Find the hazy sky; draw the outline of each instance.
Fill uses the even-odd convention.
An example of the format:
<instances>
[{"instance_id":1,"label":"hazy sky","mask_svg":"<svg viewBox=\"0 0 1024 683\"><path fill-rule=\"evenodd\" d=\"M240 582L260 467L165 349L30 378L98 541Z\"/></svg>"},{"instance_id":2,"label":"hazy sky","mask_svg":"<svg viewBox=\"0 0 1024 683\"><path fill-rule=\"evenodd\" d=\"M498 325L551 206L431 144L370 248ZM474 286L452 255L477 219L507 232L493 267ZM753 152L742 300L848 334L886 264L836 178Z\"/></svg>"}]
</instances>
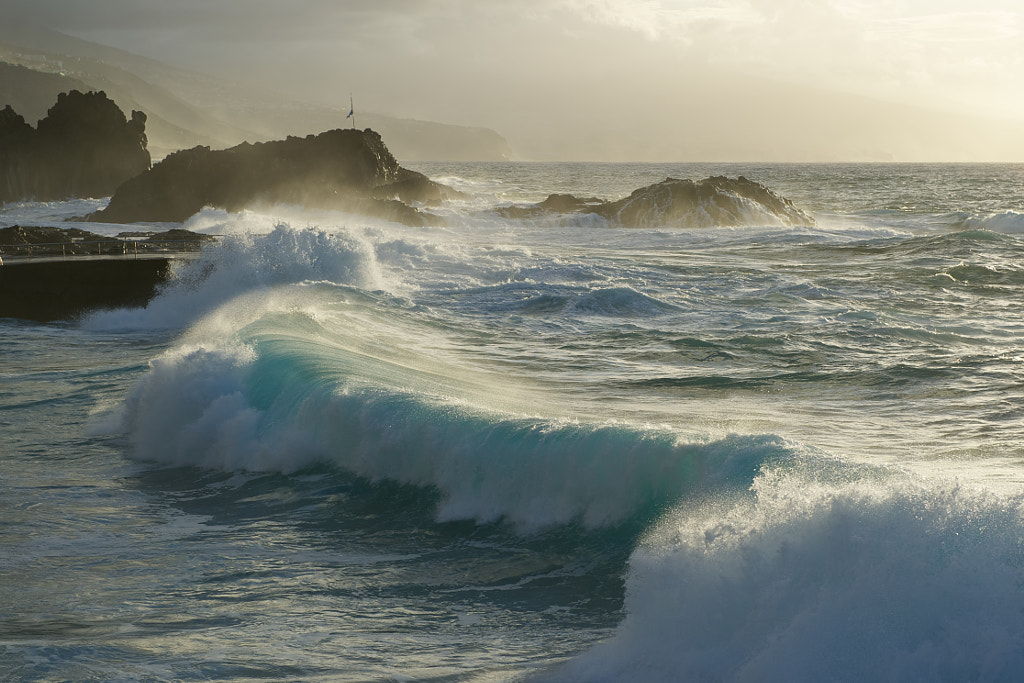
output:
<instances>
[{"instance_id":1,"label":"hazy sky","mask_svg":"<svg viewBox=\"0 0 1024 683\"><path fill-rule=\"evenodd\" d=\"M535 157L554 147L561 156L621 157L742 156L753 158L991 158L1024 154L1024 5L1015 0L629 0L0 0L0 5L70 34L233 80L267 85L294 97L341 105L353 91L358 107L397 115L492 127ZM981 122L978 117L1002 118L1002 123Z\"/></svg>"}]
</instances>

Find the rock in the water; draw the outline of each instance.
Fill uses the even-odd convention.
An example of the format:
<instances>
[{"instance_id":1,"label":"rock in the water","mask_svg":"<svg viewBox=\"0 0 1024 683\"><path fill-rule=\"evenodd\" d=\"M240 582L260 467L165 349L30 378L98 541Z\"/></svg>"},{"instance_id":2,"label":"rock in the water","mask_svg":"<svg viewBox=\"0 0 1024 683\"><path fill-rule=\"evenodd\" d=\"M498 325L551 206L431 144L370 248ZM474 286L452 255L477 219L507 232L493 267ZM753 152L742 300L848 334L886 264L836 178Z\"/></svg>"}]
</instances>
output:
<instances>
[{"instance_id":1,"label":"rock in the water","mask_svg":"<svg viewBox=\"0 0 1024 683\"><path fill-rule=\"evenodd\" d=\"M503 217L522 220L532 220L554 215L589 213L607 202L596 198L580 198L570 194L551 194L544 201L526 206L516 205L499 206L493 210Z\"/></svg>"},{"instance_id":2,"label":"rock in the water","mask_svg":"<svg viewBox=\"0 0 1024 683\"><path fill-rule=\"evenodd\" d=\"M34 129L8 105L0 114L0 202L30 199L45 201L79 197L103 197L111 195L124 181L149 169L151 161L146 145L145 127L146 117L142 112L132 112L131 120L102 92L82 93L74 90L60 95L57 102Z\"/></svg>"},{"instance_id":3,"label":"rock in the water","mask_svg":"<svg viewBox=\"0 0 1024 683\"><path fill-rule=\"evenodd\" d=\"M372 195L377 198L386 200L390 199L399 201L409 204L417 203L429 206L437 206L446 200L456 199L464 197L463 193L429 179L425 176L417 172L405 170L404 179L374 188Z\"/></svg>"},{"instance_id":4,"label":"rock in the water","mask_svg":"<svg viewBox=\"0 0 1024 683\"><path fill-rule=\"evenodd\" d=\"M636 190L629 197L595 207L590 210L615 223L634 228L657 227L679 227L694 228L718 226L783 225L814 225L814 219L793 205L792 201L780 196L763 185L740 176L736 179L714 176L697 182L670 178L656 184Z\"/></svg>"},{"instance_id":5,"label":"rock in the water","mask_svg":"<svg viewBox=\"0 0 1024 683\"><path fill-rule=\"evenodd\" d=\"M244 143L229 149L215 151L203 146L176 152L117 189L107 208L88 216L89 220L108 222L183 221L207 206L234 211L261 205L289 204L349 211L412 225L435 223L437 218L413 207L403 201L437 202L455 192L399 165L376 132L340 129L309 136L254 144Z\"/></svg>"},{"instance_id":6,"label":"rock in the water","mask_svg":"<svg viewBox=\"0 0 1024 683\"><path fill-rule=\"evenodd\" d=\"M814 219L791 202L762 185L740 176L736 179L717 176L698 181L668 178L664 181L636 190L627 197L613 202L564 194L553 194L540 203L524 206L501 206L493 211L508 218L531 220L554 215L568 221L579 215L599 215L613 225L634 228L650 228L663 227L696 228L718 226L785 225L815 225Z\"/></svg>"}]
</instances>

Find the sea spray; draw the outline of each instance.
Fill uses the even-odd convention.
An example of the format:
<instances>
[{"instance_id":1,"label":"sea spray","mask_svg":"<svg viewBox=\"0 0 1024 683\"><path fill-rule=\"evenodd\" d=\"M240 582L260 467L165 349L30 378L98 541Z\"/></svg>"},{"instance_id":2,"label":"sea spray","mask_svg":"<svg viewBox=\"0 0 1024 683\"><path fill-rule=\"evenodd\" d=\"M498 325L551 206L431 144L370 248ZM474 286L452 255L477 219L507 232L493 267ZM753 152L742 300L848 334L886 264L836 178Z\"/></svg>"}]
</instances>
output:
<instances>
[{"instance_id":1,"label":"sea spray","mask_svg":"<svg viewBox=\"0 0 1024 683\"><path fill-rule=\"evenodd\" d=\"M986 230L1006 234L1024 234L1024 212L1016 211L1006 211L985 216L967 215L961 214L957 222L964 230Z\"/></svg>"},{"instance_id":2,"label":"sea spray","mask_svg":"<svg viewBox=\"0 0 1024 683\"><path fill-rule=\"evenodd\" d=\"M242 233L226 235L218 242L206 247L198 259L175 262L171 278L145 309L105 311L92 314L84 322L85 327L96 330L132 328L181 329L242 294L306 282L329 281L374 290L384 285L371 242L356 232L341 227L331 231L315 228L296 230L284 224L279 224L267 234Z\"/></svg>"},{"instance_id":3,"label":"sea spray","mask_svg":"<svg viewBox=\"0 0 1024 683\"><path fill-rule=\"evenodd\" d=\"M1015 679L1024 668L1024 498L972 491L953 482L917 480L890 470L867 474L863 468L841 467L845 475L814 458L766 468L755 480L750 497L738 503L734 499L667 517L630 559L625 618L614 638L571 662L554 677L568 681L785 680L915 680L946 681Z\"/></svg>"}]
</instances>

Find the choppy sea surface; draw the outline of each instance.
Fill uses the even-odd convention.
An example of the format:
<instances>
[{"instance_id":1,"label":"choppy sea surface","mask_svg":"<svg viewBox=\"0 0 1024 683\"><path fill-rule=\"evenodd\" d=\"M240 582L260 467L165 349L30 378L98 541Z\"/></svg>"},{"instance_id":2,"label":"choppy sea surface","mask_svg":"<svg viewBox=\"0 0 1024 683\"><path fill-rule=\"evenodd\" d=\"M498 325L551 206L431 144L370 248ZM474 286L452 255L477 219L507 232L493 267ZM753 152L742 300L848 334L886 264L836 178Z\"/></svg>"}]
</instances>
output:
<instances>
[{"instance_id":1,"label":"choppy sea surface","mask_svg":"<svg viewBox=\"0 0 1024 683\"><path fill-rule=\"evenodd\" d=\"M101 311L61 324L0 320L0 679L16 681L822 681L1013 681L1024 677L1024 165L435 164L414 167L467 195L438 209L446 227L410 228L336 213L281 206L234 214L205 209L182 226L222 237L199 258L185 263L146 309ZM594 220L511 220L487 209L538 201L554 191L613 199L668 177L699 179L716 173L759 181L814 216L815 225L623 229ZM0 225L51 225L105 205L104 199L3 205ZM88 224L114 235L126 226Z\"/></svg>"}]
</instances>

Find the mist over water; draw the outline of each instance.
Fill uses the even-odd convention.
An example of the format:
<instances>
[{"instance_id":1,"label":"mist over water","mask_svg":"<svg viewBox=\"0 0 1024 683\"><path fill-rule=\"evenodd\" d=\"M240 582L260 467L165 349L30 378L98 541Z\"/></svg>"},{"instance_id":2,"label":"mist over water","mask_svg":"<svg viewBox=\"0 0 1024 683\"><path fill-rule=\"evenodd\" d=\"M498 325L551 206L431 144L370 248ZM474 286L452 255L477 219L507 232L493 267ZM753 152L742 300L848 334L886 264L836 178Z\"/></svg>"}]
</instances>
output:
<instances>
[{"instance_id":1,"label":"mist over water","mask_svg":"<svg viewBox=\"0 0 1024 683\"><path fill-rule=\"evenodd\" d=\"M418 169L470 195L440 208L448 227L411 228L289 208L234 214L205 210L185 226L223 236L197 259L181 266L148 308L99 312L73 323L45 327L4 320L4 402L0 418L13 429L15 448L4 466L8 554L1 597L13 608L0 663L28 680L56 677L214 679L677 680L1013 680L1022 668L1021 368L1024 169L1018 166L762 166L431 164ZM622 229L589 220L532 221L501 218L493 206L537 202L553 191L616 199L651 181L716 174L754 178L813 214L817 225Z\"/></svg>"}]
</instances>

